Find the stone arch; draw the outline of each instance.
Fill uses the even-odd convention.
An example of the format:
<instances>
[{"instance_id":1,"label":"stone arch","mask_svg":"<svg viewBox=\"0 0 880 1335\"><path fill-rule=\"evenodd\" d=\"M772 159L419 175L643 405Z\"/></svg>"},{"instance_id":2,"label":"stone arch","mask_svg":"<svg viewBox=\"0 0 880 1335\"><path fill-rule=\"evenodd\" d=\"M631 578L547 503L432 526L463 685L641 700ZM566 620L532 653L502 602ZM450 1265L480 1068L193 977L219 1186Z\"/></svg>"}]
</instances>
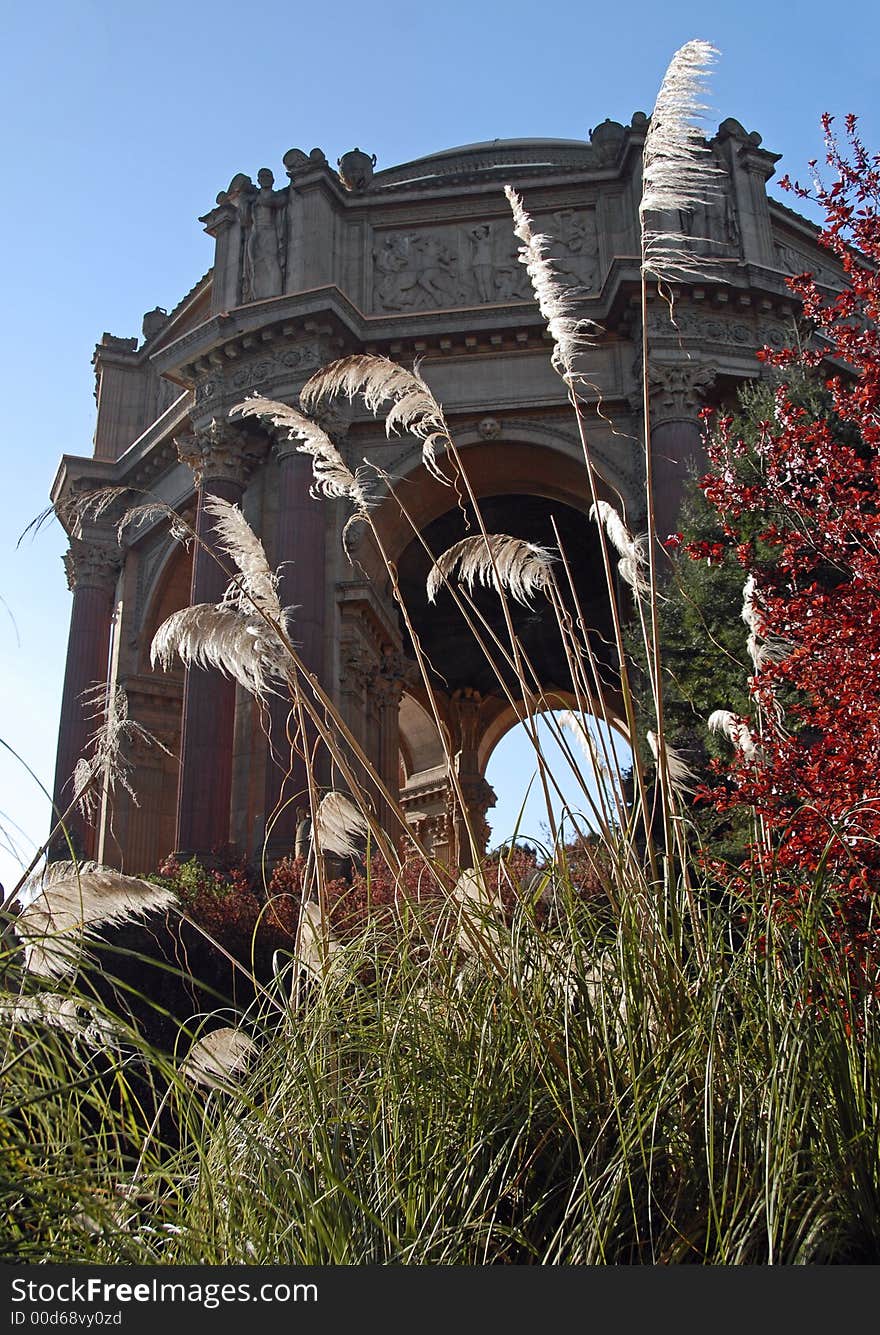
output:
<instances>
[{"instance_id":1,"label":"stone arch","mask_svg":"<svg viewBox=\"0 0 880 1335\"><path fill-rule=\"evenodd\" d=\"M139 672L150 672L150 646L156 630L171 613L189 604L192 574L192 552L169 536L164 541L143 598L143 614L139 631ZM176 670L182 678L182 670L172 669L173 674Z\"/></svg>"},{"instance_id":2,"label":"stone arch","mask_svg":"<svg viewBox=\"0 0 880 1335\"><path fill-rule=\"evenodd\" d=\"M485 828L485 813L495 800L484 775L491 751L520 715L503 688L469 648L471 638L451 598L445 607L442 593L435 608L427 613L423 582L431 561L421 544L424 539L437 555L465 532L455 491L434 480L423 466L418 449L411 448L398 463L408 462L387 499L372 512L383 546L396 567L401 590L420 641L436 670L434 690L448 752L467 800L472 824L478 838ZM483 439L478 432L461 433L465 466L490 530L554 544L556 522L586 620L597 628L596 651L610 638L606 589L595 525L587 518L591 499L579 442L540 426L529 430L532 439ZM411 690L401 698L399 722L402 769L401 802L409 817L440 855L461 860L465 854L442 741L426 702ZM540 710L576 703L553 608L546 605L512 611L518 636L535 666L538 690L547 690ZM367 536L356 553L375 581L385 580L386 574ZM498 599L488 590L476 595L483 616L498 616ZM613 669L606 655L609 707L614 714L618 706ZM620 506L611 477L602 484L603 495ZM514 675L506 686L516 699L519 689ZM432 632L432 616L439 616L443 629Z\"/></svg>"},{"instance_id":3,"label":"stone arch","mask_svg":"<svg viewBox=\"0 0 880 1335\"><path fill-rule=\"evenodd\" d=\"M192 553L168 536L161 540L150 556L140 555L147 575L136 626L125 627L133 631L136 648L120 677L128 699L129 715L162 745L156 745L137 738L130 759L136 764L136 803L123 790L118 793L104 858L135 874L153 871L174 848L184 674L182 667L172 666L166 673L150 664L150 647L155 632L167 616L190 602Z\"/></svg>"},{"instance_id":4,"label":"stone arch","mask_svg":"<svg viewBox=\"0 0 880 1335\"><path fill-rule=\"evenodd\" d=\"M483 439L477 428L454 432L475 496L514 493L541 495L588 511L590 496L582 449L573 428L571 433L537 424L516 427L515 433L490 440ZM455 500L455 491L434 479L423 464L420 445L414 443L388 468L394 482L391 491L375 508L371 514L390 559L395 562L413 537L413 525L421 529L445 512ZM631 488L623 472L614 470L602 457L593 460L600 479L600 494L618 507ZM375 567L378 554L371 556L371 574L380 574ZM366 533L361 532L362 548L370 545ZM358 550L358 561L370 556ZM403 507L410 519L400 514Z\"/></svg>"},{"instance_id":5,"label":"stone arch","mask_svg":"<svg viewBox=\"0 0 880 1335\"><path fill-rule=\"evenodd\" d=\"M486 773L494 752L507 734L521 722L520 716L509 703L505 703L487 722L479 746L479 760L482 773ZM609 692L606 699L608 725L629 744L629 730L618 706L618 700ZM546 698L546 708L540 712L568 710L578 711L578 702L573 692L556 691Z\"/></svg>"}]
</instances>

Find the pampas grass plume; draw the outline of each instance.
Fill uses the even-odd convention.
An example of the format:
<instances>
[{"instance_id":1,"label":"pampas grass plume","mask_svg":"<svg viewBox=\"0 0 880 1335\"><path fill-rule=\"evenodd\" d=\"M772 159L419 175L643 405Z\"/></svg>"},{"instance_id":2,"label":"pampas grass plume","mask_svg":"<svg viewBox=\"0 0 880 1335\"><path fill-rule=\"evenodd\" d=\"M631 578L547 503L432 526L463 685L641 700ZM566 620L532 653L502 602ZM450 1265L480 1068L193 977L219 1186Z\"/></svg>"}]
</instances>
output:
<instances>
[{"instance_id":1,"label":"pampas grass plume","mask_svg":"<svg viewBox=\"0 0 880 1335\"><path fill-rule=\"evenodd\" d=\"M441 587L453 574L457 565L461 577L472 593L475 582L505 592L525 606L530 606L532 597L548 585L552 577L553 554L545 547L503 534L468 537L455 544L439 556L429 574L426 586L428 600L433 604Z\"/></svg>"}]
</instances>

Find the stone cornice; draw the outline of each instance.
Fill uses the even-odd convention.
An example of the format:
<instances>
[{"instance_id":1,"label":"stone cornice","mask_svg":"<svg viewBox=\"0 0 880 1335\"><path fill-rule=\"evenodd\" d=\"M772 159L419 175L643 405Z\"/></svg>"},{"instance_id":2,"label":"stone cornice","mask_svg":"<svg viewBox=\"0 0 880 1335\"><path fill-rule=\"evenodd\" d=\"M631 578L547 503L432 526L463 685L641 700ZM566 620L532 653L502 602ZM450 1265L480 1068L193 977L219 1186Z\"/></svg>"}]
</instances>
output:
<instances>
[{"instance_id":1,"label":"stone cornice","mask_svg":"<svg viewBox=\"0 0 880 1335\"><path fill-rule=\"evenodd\" d=\"M526 299L505 303L367 316L334 285L245 305L213 317L152 355L155 370L189 388L224 379L230 364L261 358L271 361L283 346L288 357L295 347L319 341L322 361L355 350L380 351L399 358L446 352L456 346L501 350L543 336L543 323L535 303ZM732 309L748 297L748 304L769 301L777 314L786 317L793 313L793 300L780 270L738 263L724 273L724 281L678 284L679 295L694 293ZM634 257L616 257L609 267L601 293L583 302L585 314L611 330L638 292L638 260ZM239 386L249 393L251 386Z\"/></svg>"}]
</instances>

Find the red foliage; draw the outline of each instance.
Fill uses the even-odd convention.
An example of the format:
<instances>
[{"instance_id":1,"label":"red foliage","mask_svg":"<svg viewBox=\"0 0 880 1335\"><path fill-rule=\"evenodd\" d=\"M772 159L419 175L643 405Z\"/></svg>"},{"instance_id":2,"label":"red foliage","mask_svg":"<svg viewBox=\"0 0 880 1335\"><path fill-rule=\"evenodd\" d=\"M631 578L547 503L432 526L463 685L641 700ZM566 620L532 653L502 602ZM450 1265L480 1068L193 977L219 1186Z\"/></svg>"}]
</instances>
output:
<instances>
[{"instance_id":1,"label":"red foliage","mask_svg":"<svg viewBox=\"0 0 880 1335\"><path fill-rule=\"evenodd\" d=\"M706 442L713 471L701 483L745 569L755 580L755 610L761 635L777 637L787 646L783 661L762 663L750 682L758 722L751 729L758 751L751 759L741 752L709 795L720 809L747 803L760 815L766 838L752 849L747 873L770 872L781 903L797 911L817 870L827 866L832 930L859 961L879 954L877 929L869 924L880 873L880 346L880 155L869 156L857 135L855 117L846 118L847 147L835 141L829 116L824 122L832 185L816 184L813 193L784 181L797 196L816 199L827 219L819 239L842 264L846 280L840 293L819 287L808 272L789 281L817 333L812 347L762 352L765 363L815 377L824 373L831 411L814 415L796 402L788 384L776 391L774 421L760 423L757 442L747 446L733 435L729 419L718 422ZM702 545L690 555L712 560Z\"/></svg>"},{"instance_id":2,"label":"red foliage","mask_svg":"<svg viewBox=\"0 0 880 1335\"><path fill-rule=\"evenodd\" d=\"M208 869L194 860L182 864L170 856L159 869L159 879L175 892L190 918L212 938L243 963L249 963L253 955L265 963L276 949L291 950L294 944L299 914L300 895L270 891L268 902L257 893L251 872L241 860L228 859Z\"/></svg>"}]
</instances>

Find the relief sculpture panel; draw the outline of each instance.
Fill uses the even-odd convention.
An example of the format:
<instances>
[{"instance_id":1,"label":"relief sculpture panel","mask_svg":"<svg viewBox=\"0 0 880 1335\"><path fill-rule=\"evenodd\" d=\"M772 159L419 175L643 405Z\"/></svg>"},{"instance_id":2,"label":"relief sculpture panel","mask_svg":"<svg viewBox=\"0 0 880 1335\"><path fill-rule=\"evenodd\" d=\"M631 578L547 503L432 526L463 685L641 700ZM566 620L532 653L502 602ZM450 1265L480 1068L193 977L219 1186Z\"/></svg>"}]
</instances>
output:
<instances>
[{"instance_id":1,"label":"relief sculpture panel","mask_svg":"<svg viewBox=\"0 0 880 1335\"><path fill-rule=\"evenodd\" d=\"M376 229L373 236L372 309L392 312L470 306L532 299L531 287L525 269L519 262L519 245L510 222L505 219L419 229ZM582 289L585 296L594 295L600 285L598 233L594 209L565 209L535 220L536 229L553 238L550 253L564 282Z\"/></svg>"}]
</instances>

